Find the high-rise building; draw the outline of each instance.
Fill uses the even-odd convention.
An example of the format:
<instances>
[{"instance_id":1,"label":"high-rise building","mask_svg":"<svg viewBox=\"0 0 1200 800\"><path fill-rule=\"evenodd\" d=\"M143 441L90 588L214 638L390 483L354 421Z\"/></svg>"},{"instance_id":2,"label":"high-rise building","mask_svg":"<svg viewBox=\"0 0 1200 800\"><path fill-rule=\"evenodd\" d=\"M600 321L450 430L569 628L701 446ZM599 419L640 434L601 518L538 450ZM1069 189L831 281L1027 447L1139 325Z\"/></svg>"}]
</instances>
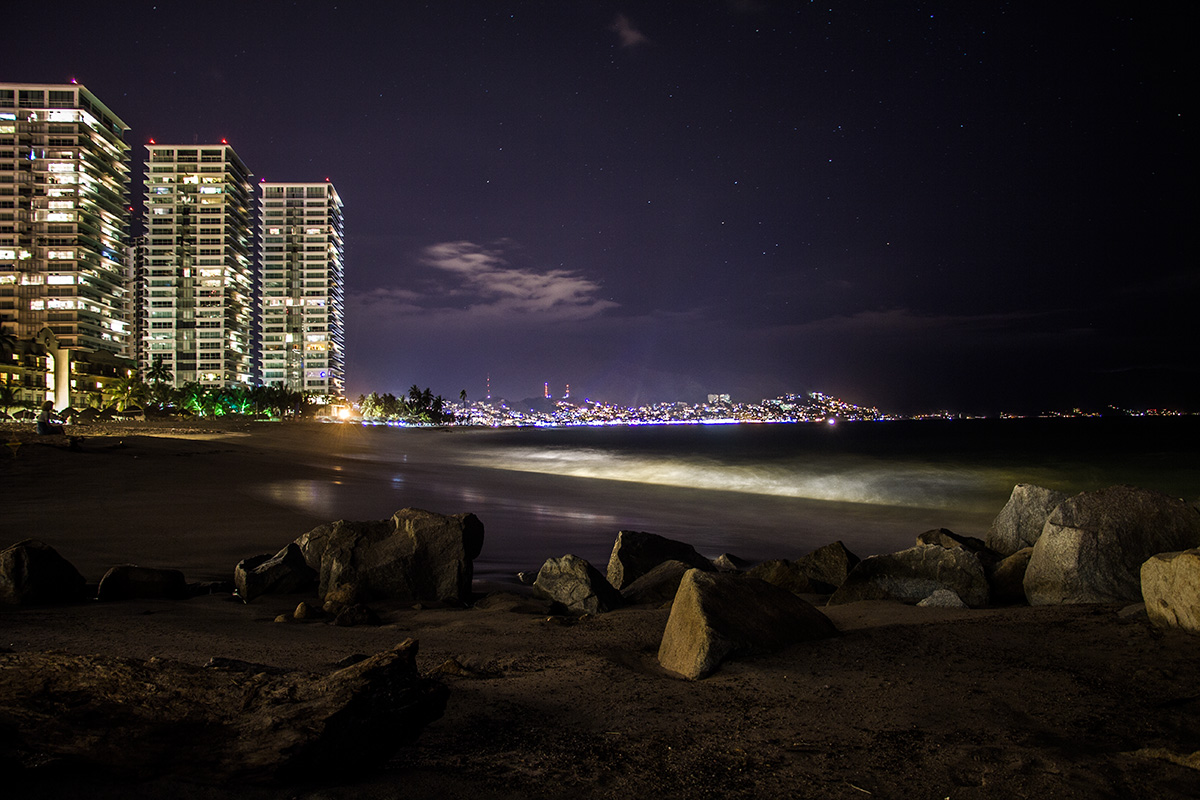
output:
<instances>
[{"instance_id":1,"label":"high-rise building","mask_svg":"<svg viewBox=\"0 0 1200 800\"><path fill-rule=\"evenodd\" d=\"M0 325L19 339L31 340L48 327L62 350L104 351L121 356L135 355L125 259L129 225L129 147L122 138L128 127L82 85L0 83Z\"/></svg>"},{"instance_id":2,"label":"high-rise building","mask_svg":"<svg viewBox=\"0 0 1200 800\"><path fill-rule=\"evenodd\" d=\"M229 144L158 144L150 141L145 164L145 211L146 231L145 264L142 274L143 343L139 356L143 371L149 370L158 357L171 372L176 387L193 381L209 387L252 382L253 270L251 253L252 175Z\"/></svg>"},{"instance_id":3,"label":"high-rise building","mask_svg":"<svg viewBox=\"0 0 1200 800\"><path fill-rule=\"evenodd\" d=\"M343 209L339 195L331 183L295 183L263 182L259 228L261 291L260 335L262 383L308 392L328 400L344 397L344 266Z\"/></svg>"}]
</instances>

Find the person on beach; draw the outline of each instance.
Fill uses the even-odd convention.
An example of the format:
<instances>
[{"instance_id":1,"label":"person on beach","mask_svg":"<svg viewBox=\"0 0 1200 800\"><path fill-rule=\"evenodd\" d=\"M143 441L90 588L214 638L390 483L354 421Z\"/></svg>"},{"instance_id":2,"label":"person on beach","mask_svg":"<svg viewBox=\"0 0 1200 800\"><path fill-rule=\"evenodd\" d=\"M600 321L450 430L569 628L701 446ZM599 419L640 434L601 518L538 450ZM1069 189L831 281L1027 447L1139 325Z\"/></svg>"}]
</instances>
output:
<instances>
[{"instance_id":1,"label":"person on beach","mask_svg":"<svg viewBox=\"0 0 1200 800\"><path fill-rule=\"evenodd\" d=\"M65 435L65 431L61 424L54 424L61 422L54 414L52 401L47 401L43 403L42 408L36 419L36 427L38 435Z\"/></svg>"}]
</instances>

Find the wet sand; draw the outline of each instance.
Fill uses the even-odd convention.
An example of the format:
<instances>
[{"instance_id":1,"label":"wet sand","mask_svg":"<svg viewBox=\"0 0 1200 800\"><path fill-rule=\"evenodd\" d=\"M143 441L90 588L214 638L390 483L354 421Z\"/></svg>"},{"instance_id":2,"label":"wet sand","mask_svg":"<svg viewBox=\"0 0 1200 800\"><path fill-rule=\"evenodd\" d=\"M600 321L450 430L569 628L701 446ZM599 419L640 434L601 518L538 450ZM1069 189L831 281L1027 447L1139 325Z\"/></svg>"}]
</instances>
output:
<instances>
[{"instance_id":1,"label":"wet sand","mask_svg":"<svg viewBox=\"0 0 1200 800\"><path fill-rule=\"evenodd\" d=\"M668 609L632 608L578 621L554 620L518 586L478 586L503 591L466 610L381 605L379 627L341 628L324 623L274 623L303 597L264 598L246 606L227 596L0 610L0 645L16 651L51 650L204 663L216 655L323 673L348 654L377 652L411 636L420 642L419 665L427 671L454 657L470 674L443 677L452 691L445 715L376 775L347 775L338 785L262 788L196 785L161 779L129 784L82 784L65 775L39 775L31 789L46 797L308 798L827 797L833 798L1200 797L1200 772L1176 762L1200 750L1195 664L1200 663L1200 637L1153 630L1141 616L1106 606L964 610L923 609L890 603L861 603L825 609L843 635L754 659L730 662L703 682L678 681L659 670L655 657ZM52 545L94 583L109 565L127 563L182 569L191 581L225 579L237 559L272 551L326 519L244 491L265 473L283 480L337 480L337 460L321 465L336 438L339 454L368 453L357 429L303 424L229 423L168 429L160 424L91 430L80 453L26 435L14 458L0 450L3 503L0 546L33 537Z\"/></svg>"}]
</instances>

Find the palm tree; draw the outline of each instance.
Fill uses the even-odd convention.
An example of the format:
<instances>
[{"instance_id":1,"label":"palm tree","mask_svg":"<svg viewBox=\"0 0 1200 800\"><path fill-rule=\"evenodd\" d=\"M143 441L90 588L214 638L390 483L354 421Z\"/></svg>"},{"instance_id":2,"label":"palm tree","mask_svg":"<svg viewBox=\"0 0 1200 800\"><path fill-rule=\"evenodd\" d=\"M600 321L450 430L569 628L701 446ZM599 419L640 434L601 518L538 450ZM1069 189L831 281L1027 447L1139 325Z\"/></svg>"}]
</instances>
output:
<instances>
[{"instance_id":1,"label":"palm tree","mask_svg":"<svg viewBox=\"0 0 1200 800\"><path fill-rule=\"evenodd\" d=\"M172 372L163 362L163 357L160 355L154 357L152 365L146 372L146 380L153 385L172 382L174 377Z\"/></svg>"},{"instance_id":2,"label":"palm tree","mask_svg":"<svg viewBox=\"0 0 1200 800\"><path fill-rule=\"evenodd\" d=\"M0 355L3 355L15 353L17 344L17 338L15 334L0 328Z\"/></svg>"},{"instance_id":3,"label":"palm tree","mask_svg":"<svg viewBox=\"0 0 1200 800\"><path fill-rule=\"evenodd\" d=\"M105 388L106 393L113 404L122 411L133 405L141 406L145 401L149 393L149 387L139 379L135 374L112 381Z\"/></svg>"},{"instance_id":4,"label":"palm tree","mask_svg":"<svg viewBox=\"0 0 1200 800\"><path fill-rule=\"evenodd\" d=\"M0 408L7 413L13 406L17 405L16 394L15 390L9 386L0 386Z\"/></svg>"}]
</instances>

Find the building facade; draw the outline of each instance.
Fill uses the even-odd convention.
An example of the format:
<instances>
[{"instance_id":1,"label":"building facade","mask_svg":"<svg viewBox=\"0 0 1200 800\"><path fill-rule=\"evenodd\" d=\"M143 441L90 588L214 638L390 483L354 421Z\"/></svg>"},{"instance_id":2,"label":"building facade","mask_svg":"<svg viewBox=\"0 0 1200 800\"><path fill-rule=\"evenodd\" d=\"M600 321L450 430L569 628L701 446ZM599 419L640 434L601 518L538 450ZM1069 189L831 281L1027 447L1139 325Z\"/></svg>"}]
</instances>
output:
<instances>
[{"instance_id":1,"label":"building facade","mask_svg":"<svg viewBox=\"0 0 1200 800\"><path fill-rule=\"evenodd\" d=\"M158 357L171 372L176 388L190 382L220 387L253 382L253 268L251 248L252 200L251 173L229 144L158 144L149 143L145 165L145 243L140 292L143 336L138 360L144 375Z\"/></svg>"},{"instance_id":2,"label":"building facade","mask_svg":"<svg viewBox=\"0 0 1200 800\"><path fill-rule=\"evenodd\" d=\"M260 342L262 383L310 393L325 403L345 396L344 351L344 239L342 202L332 183L292 183L262 182L261 189L259 244L261 287Z\"/></svg>"},{"instance_id":3,"label":"building facade","mask_svg":"<svg viewBox=\"0 0 1200 800\"><path fill-rule=\"evenodd\" d=\"M132 358L136 346L132 336L132 308L125 256L129 229L129 147L122 138L128 127L81 84L0 84L0 326L20 339L31 340L48 327L62 348L101 351Z\"/></svg>"}]
</instances>

